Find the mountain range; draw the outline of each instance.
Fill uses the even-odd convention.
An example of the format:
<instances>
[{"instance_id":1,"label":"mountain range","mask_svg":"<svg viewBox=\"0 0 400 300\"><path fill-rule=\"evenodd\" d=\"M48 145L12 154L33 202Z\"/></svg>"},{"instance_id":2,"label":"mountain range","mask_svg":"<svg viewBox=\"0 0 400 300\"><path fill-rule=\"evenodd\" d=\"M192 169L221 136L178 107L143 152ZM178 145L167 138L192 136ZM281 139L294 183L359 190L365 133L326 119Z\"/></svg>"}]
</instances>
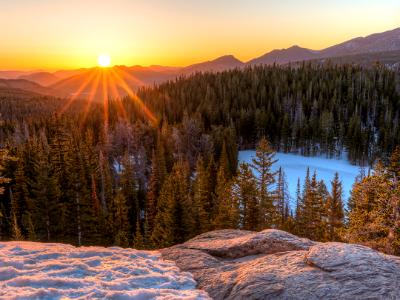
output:
<instances>
[{"instance_id":1,"label":"mountain range","mask_svg":"<svg viewBox=\"0 0 400 300\"><path fill-rule=\"evenodd\" d=\"M82 97L94 92L99 95L104 92L111 96L115 92L119 95L123 95L142 86L157 84L181 76L189 75L198 72L215 72L255 65L287 64L305 61L324 62L329 58L335 63L355 63L367 66L378 61L390 66L400 66L400 28L384 32L374 34L364 37L358 37L321 50L314 50L300 47L296 45L286 49L277 49L246 62L242 62L232 55L226 55L213 60L199 63L184 67L152 66L147 67L139 66L115 66L110 69L114 79L105 79L100 68L88 68L72 70L62 70L54 72L44 72L0 71L0 87L3 91L9 89L27 91L37 94L66 97L79 93ZM113 83L107 86L108 91L104 91L104 84L105 80ZM91 77L93 81L89 83Z\"/></svg>"},{"instance_id":2,"label":"mountain range","mask_svg":"<svg viewBox=\"0 0 400 300\"><path fill-rule=\"evenodd\" d=\"M294 62L318 59L334 57L340 57L352 55L385 52L396 51L400 50L400 28L399 28L381 33L374 34L364 37L358 37L342 43L320 50L315 50L304 48L297 46L293 46L287 49L274 50L250 61L246 64L286 64L290 62Z\"/></svg>"}]
</instances>

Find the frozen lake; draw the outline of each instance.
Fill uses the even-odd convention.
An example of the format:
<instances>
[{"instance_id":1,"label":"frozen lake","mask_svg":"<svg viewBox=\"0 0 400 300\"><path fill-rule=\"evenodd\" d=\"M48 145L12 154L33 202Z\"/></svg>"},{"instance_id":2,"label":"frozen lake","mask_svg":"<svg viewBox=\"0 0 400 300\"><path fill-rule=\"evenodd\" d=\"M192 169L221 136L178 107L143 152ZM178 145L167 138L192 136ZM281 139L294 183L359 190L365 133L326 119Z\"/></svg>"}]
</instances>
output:
<instances>
[{"instance_id":1,"label":"frozen lake","mask_svg":"<svg viewBox=\"0 0 400 300\"><path fill-rule=\"evenodd\" d=\"M335 172L338 172L343 186L343 199L346 204L355 179L359 173L359 166L352 165L345 159L331 159L318 156L316 157L307 157L294 154L280 153L276 153L275 157L278 161L273 165L273 170L278 170L281 166L286 175L286 179L293 207L296 192L298 177L300 180L302 189L304 180L308 168L310 168L310 176L316 171L318 180L324 180L325 184L330 192L331 183L330 183L334 176ZM245 151L239 151L239 162L246 162L250 163L255 154L255 150L247 150Z\"/></svg>"}]
</instances>

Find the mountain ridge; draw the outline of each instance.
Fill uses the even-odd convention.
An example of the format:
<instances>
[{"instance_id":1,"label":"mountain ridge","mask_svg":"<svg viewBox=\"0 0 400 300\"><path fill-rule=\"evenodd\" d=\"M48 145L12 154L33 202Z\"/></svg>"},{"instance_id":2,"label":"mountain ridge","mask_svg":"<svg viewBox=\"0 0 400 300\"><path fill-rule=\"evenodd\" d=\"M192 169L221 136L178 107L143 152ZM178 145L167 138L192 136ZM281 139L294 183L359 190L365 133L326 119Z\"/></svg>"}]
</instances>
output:
<instances>
[{"instance_id":1,"label":"mountain ridge","mask_svg":"<svg viewBox=\"0 0 400 300\"><path fill-rule=\"evenodd\" d=\"M286 64L292 62L305 61L315 59L361 54L394 51L400 50L400 27L379 33L371 34L364 37L357 37L329 47L319 50L304 48L295 45L285 49L275 49L246 63L249 65L266 64Z\"/></svg>"},{"instance_id":2,"label":"mountain ridge","mask_svg":"<svg viewBox=\"0 0 400 300\"><path fill-rule=\"evenodd\" d=\"M173 67L157 65L145 66L136 65L132 66L114 66L109 69L116 71L126 83L130 90L134 90L143 86L158 84L181 76L185 76L200 72L216 72L256 65L270 65L275 64L282 65L307 61L318 63L324 63L327 58L337 63L355 63L360 62L363 66L382 60L386 66L400 66L400 57L397 52L400 52L400 27L394 29L361 37L357 37L341 43L319 50L310 49L295 45L285 49L275 49L249 61L244 62L232 55L224 55L212 60L202 62L183 67ZM3 89L9 87L41 94L65 97L74 96L79 90L83 97L90 93L91 85L84 86L90 74L95 70L102 70L98 67L71 70L61 70L54 72L42 72L0 71L0 78L3 77ZM128 94L127 88L117 80L117 94L121 96ZM16 82L5 84L4 80L19 80L28 80L15 86ZM101 90L94 93L101 95ZM28 81L39 85L28 84ZM107 91L107 95L112 94Z\"/></svg>"}]
</instances>

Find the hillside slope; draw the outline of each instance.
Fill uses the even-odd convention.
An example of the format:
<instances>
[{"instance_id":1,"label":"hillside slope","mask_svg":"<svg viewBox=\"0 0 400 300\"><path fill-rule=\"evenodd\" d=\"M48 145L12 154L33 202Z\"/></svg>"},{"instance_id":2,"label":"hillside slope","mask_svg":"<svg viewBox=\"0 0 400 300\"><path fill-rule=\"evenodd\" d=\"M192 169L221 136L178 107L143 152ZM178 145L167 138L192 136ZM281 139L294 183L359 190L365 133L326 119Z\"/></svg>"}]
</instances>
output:
<instances>
[{"instance_id":1,"label":"hillside slope","mask_svg":"<svg viewBox=\"0 0 400 300\"><path fill-rule=\"evenodd\" d=\"M47 95L57 95L56 91L50 88L44 87L34 82L29 81L24 79L0 79L0 88L4 90L8 89L11 90L16 89L24 91L31 92L36 94Z\"/></svg>"},{"instance_id":2,"label":"hillside slope","mask_svg":"<svg viewBox=\"0 0 400 300\"><path fill-rule=\"evenodd\" d=\"M47 72L38 72L30 74L20 76L16 79L23 79L34 82L43 86L47 86L52 84L60 80L60 78L51 73Z\"/></svg>"}]
</instances>

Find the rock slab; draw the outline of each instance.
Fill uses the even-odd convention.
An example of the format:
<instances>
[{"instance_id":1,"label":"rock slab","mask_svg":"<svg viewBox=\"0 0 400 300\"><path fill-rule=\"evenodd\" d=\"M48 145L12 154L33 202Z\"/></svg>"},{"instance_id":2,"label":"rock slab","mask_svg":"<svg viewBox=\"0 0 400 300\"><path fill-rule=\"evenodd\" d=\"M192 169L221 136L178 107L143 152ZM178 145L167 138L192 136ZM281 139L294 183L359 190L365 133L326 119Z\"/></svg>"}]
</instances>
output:
<instances>
[{"instance_id":1,"label":"rock slab","mask_svg":"<svg viewBox=\"0 0 400 300\"><path fill-rule=\"evenodd\" d=\"M221 230L202 234L183 244L160 250L165 259L175 261L181 270L191 272L198 284L198 288L205 290L214 299L363 299L400 299L400 258L383 254L364 246L340 243L320 243L297 237L283 231L270 229L258 232L235 230Z\"/></svg>"}]
</instances>

